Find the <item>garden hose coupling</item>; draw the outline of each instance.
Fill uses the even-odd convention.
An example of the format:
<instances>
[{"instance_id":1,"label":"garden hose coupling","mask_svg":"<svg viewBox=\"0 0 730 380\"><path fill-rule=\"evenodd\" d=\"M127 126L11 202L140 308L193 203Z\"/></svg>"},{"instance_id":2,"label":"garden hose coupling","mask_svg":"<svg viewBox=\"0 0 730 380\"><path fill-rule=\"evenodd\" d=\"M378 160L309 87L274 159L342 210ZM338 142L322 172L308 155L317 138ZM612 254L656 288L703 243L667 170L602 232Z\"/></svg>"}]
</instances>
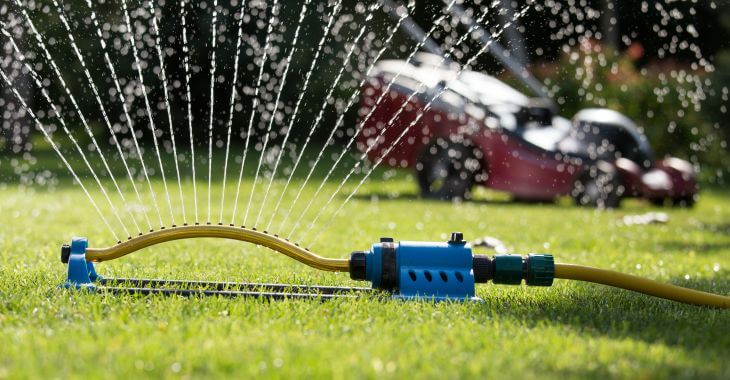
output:
<instances>
[{"instance_id":1,"label":"garden hose coupling","mask_svg":"<svg viewBox=\"0 0 730 380\"><path fill-rule=\"evenodd\" d=\"M528 286L551 286L555 275L555 266L553 256L545 254L530 254L526 256L507 254L501 254L490 257L486 255L475 254L473 257L473 266L475 281L477 283L485 283L491 280L495 284L520 285L523 279Z\"/></svg>"}]
</instances>

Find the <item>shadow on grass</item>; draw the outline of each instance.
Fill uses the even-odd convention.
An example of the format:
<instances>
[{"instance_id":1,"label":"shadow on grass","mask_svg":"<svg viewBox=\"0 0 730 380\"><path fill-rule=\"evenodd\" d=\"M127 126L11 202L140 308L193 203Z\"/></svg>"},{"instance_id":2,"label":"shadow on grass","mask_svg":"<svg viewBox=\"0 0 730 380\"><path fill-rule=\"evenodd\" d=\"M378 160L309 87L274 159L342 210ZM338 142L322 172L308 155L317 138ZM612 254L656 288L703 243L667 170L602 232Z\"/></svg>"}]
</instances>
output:
<instances>
[{"instance_id":1,"label":"shadow on grass","mask_svg":"<svg viewBox=\"0 0 730 380\"><path fill-rule=\"evenodd\" d=\"M730 251L730 242L718 243L701 243L697 244L689 243L681 241L669 241L667 242L662 242L661 245L664 249L672 251L693 251L697 253L704 254L717 253L723 251Z\"/></svg>"},{"instance_id":2,"label":"shadow on grass","mask_svg":"<svg viewBox=\"0 0 730 380\"><path fill-rule=\"evenodd\" d=\"M717 224L711 224L705 225L704 229L706 230L722 236L730 236L730 223L721 223Z\"/></svg>"},{"instance_id":3,"label":"shadow on grass","mask_svg":"<svg viewBox=\"0 0 730 380\"><path fill-rule=\"evenodd\" d=\"M551 376L561 377L571 379L602 379L625 378L626 374L617 366L612 372L607 366L589 369L584 366L580 369L566 369L549 372ZM687 368L684 363L678 363L670 361L664 361L661 365L664 369L663 373L669 375L669 378L689 378L712 379L717 378L722 379L722 375L713 370L706 367L697 367ZM644 375L637 378L663 378L659 376L652 371L648 370L640 371L636 374ZM701 362L708 359L696 354L694 360Z\"/></svg>"},{"instance_id":4,"label":"shadow on grass","mask_svg":"<svg viewBox=\"0 0 730 380\"><path fill-rule=\"evenodd\" d=\"M687 305L667 300L659 300L650 296L600 285L591 284L577 289L561 289L552 294L548 294L538 302L526 304L517 304L497 298L489 299L481 307L485 313L513 318L524 321L529 327L537 327L545 323L559 323L575 329L579 332L616 339L638 339L650 344L662 344L698 350L720 347L726 347L725 352L730 356L730 337L727 333L727 328L730 324L730 311L700 306ZM671 279L669 283L700 290L708 290L715 293L727 295L730 291L729 271L720 271L713 276L722 280L702 279L688 281L678 278ZM702 318L697 318L698 314L702 314Z\"/></svg>"}]
</instances>

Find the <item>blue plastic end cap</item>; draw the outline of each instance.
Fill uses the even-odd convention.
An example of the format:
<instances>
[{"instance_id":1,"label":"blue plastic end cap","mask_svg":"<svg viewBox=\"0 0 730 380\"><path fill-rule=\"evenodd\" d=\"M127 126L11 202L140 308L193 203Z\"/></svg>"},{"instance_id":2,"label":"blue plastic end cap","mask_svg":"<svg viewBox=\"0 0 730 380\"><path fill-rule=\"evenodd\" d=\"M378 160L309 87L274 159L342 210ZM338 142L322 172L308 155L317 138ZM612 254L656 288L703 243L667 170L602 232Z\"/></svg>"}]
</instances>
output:
<instances>
[{"instance_id":1,"label":"blue plastic end cap","mask_svg":"<svg viewBox=\"0 0 730 380\"><path fill-rule=\"evenodd\" d=\"M70 253L68 263L68 272L67 279L64 285L66 288L73 287L78 288L90 285L99 278L92 263L87 261L85 256L88 245L88 239L81 237L73 237L70 247Z\"/></svg>"}]
</instances>

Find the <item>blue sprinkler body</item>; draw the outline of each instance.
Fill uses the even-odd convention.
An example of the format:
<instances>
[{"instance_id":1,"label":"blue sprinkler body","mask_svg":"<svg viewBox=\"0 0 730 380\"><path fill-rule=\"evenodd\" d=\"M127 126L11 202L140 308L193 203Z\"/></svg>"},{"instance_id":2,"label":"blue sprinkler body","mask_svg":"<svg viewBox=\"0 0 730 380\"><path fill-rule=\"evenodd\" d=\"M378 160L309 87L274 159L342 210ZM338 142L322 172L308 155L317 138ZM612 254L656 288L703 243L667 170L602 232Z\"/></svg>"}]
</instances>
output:
<instances>
[{"instance_id":1,"label":"blue sprinkler body","mask_svg":"<svg viewBox=\"0 0 730 380\"><path fill-rule=\"evenodd\" d=\"M374 244L369 252L365 254L366 262L366 268L365 279L371 282L373 287L394 292L394 297L406 299L419 298L432 298L436 300L454 299L475 299L475 283L472 268L472 252L470 246L463 241L435 242L415 242L405 241L394 243L392 239L385 238L379 243Z\"/></svg>"}]
</instances>

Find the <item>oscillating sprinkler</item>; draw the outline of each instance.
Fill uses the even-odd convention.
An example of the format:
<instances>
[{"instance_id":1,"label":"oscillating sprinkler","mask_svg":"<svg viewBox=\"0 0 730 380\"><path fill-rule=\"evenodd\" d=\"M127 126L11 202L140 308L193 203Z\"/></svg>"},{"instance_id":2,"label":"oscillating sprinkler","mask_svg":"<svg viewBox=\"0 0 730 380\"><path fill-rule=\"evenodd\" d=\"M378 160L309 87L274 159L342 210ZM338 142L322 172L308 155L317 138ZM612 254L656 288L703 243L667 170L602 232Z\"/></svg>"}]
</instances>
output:
<instances>
[{"instance_id":1,"label":"oscillating sprinkler","mask_svg":"<svg viewBox=\"0 0 730 380\"><path fill-rule=\"evenodd\" d=\"M495 284L536 286L551 286L556 278L593 282L635 291L684 303L724 308L730 308L730 297L698 291L615 272L579 265L555 263L552 254L530 254L525 256L510 254L485 255L475 254L460 232L453 232L447 242L428 242L396 241L391 238L382 238L368 250L353 252L348 259L336 259L321 257L298 245L276 235L250 228L218 225L180 226L156 231L136 237L108 248L89 248L86 238L74 238L70 245L64 245L61 254L62 261L68 264L68 275L63 287L117 293L243 296L270 298L322 298L356 297L361 292L408 300L461 301L479 301L475 291L475 284L491 282ZM276 251L316 269L339 272L349 272L351 279L371 282L370 288L273 284L232 283L142 279L107 279L97 274L94 263L115 259L147 247L174 240L206 237L224 238L256 244ZM190 286L205 287L201 289L180 288ZM171 285L176 288L164 288Z\"/></svg>"}]
</instances>

